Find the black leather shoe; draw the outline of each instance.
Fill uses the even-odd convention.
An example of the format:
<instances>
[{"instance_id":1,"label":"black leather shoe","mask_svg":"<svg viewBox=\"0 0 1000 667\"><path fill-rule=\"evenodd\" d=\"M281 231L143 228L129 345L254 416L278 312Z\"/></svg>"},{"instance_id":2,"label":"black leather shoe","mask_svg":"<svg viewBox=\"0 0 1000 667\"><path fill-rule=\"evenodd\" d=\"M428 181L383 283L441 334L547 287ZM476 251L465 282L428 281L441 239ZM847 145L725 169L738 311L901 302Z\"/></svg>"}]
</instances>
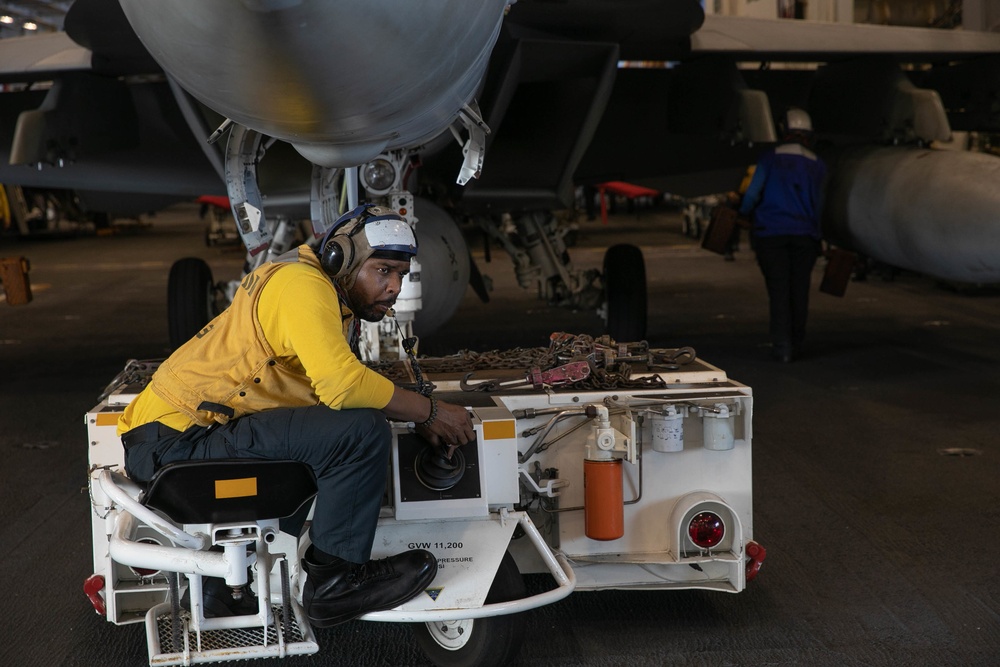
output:
<instances>
[{"instance_id":1,"label":"black leather shoe","mask_svg":"<svg viewBox=\"0 0 1000 667\"><path fill-rule=\"evenodd\" d=\"M252 592L248 583L238 588L240 596L238 599L234 594L233 589L226 584L224 579L213 577L203 577L202 583L203 597L203 611L205 618L213 618L242 615L252 615L258 612L258 599ZM183 609L190 611L190 587L188 587L182 596L180 603Z\"/></svg>"},{"instance_id":2,"label":"black leather shoe","mask_svg":"<svg viewBox=\"0 0 1000 667\"><path fill-rule=\"evenodd\" d=\"M303 590L303 604L310 623L317 627L329 627L352 620L370 612L391 609L412 599L430 584L437 572L437 562L433 554L425 550L412 550L384 559L372 560L360 565L342 561L334 564L322 565L313 561L311 547L302 562L307 578Z\"/></svg>"}]
</instances>

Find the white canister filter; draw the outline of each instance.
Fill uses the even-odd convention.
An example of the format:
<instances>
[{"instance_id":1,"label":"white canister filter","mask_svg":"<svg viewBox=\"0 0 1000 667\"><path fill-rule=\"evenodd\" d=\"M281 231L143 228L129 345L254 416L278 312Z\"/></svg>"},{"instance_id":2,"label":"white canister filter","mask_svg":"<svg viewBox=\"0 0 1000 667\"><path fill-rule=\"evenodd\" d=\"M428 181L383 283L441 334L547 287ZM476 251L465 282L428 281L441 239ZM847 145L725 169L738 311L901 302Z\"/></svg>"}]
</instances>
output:
<instances>
[{"instance_id":1,"label":"white canister filter","mask_svg":"<svg viewBox=\"0 0 1000 667\"><path fill-rule=\"evenodd\" d=\"M719 402L714 407L715 411L707 410L702 410L704 446L706 449L720 451L730 450L734 448L734 427L728 406Z\"/></svg>"},{"instance_id":2,"label":"white canister filter","mask_svg":"<svg viewBox=\"0 0 1000 667\"><path fill-rule=\"evenodd\" d=\"M683 450L683 414L679 413L673 405L668 405L662 413L656 412L651 413L652 441L652 448L659 452L678 452Z\"/></svg>"}]
</instances>

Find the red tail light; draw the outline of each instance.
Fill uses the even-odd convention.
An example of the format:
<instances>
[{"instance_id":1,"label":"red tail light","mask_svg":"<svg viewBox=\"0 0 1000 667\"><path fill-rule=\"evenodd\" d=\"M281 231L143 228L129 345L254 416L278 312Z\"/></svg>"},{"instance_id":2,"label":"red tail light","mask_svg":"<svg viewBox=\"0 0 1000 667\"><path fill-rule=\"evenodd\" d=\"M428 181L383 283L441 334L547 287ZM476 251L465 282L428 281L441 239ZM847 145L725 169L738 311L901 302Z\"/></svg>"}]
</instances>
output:
<instances>
[{"instance_id":1,"label":"red tail light","mask_svg":"<svg viewBox=\"0 0 1000 667\"><path fill-rule=\"evenodd\" d=\"M137 567L130 567L133 573L142 578L150 577L158 573L159 570ZM137 540L138 543L147 544L151 544L161 546L161 543L151 538L143 538Z\"/></svg>"},{"instance_id":2,"label":"red tail light","mask_svg":"<svg viewBox=\"0 0 1000 667\"><path fill-rule=\"evenodd\" d=\"M693 543L700 548L709 549L718 545L723 539L725 535L725 524L718 515L712 512L705 511L694 516L689 523L688 532Z\"/></svg>"}]
</instances>

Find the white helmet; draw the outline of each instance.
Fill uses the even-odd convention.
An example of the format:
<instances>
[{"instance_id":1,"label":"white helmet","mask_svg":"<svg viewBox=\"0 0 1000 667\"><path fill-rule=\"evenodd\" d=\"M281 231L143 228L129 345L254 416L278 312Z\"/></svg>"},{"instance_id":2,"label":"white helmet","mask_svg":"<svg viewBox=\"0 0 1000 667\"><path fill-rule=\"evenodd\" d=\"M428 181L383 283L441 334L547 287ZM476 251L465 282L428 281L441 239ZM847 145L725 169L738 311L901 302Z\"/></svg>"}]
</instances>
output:
<instances>
[{"instance_id":1,"label":"white helmet","mask_svg":"<svg viewBox=\"0 0 1000 667\"><path fill-rule=\"evenodd\" d=\"M356 280L358 271L367 259L374 256L407 261L417 254L417 242L414 232L404 219L393 210L364 203L337 219L320 245L318 255L323 270L332 278L341 282L345 288L350 289Z\"/></svg>"},{"instance_id":2,"label":"white helmet","mask_svg":"<svg viewBox=\"0 0 1000 667\"><path fill-rule=\"evenodd\" d=\"M786 132L813 132L811 119L808 113L802 109L793 107L788 109L786 113Z\"/></svg>"}]
</instances>

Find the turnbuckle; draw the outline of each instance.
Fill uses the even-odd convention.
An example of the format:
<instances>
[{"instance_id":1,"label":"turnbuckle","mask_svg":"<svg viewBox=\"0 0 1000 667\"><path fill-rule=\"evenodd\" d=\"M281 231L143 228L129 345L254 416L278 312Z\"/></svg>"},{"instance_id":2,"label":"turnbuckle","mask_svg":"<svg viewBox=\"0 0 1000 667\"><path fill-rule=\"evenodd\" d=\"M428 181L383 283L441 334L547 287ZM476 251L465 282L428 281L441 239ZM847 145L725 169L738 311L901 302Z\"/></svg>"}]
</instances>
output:
<instances>
[{"instance_id":1,"label":"turnbuckle","mask_svg":"<svg viewBox=\"0 0 1000 667\"><path fill-rule=\"evenodd\" d=\"M589 363L585 361L578 361L569 363L544 371L537 367L531 368L523 378L504 380L498 378L479 381L474 383L470 382L473 372L467 373L460 382L461 389L468 392L475 391L489 392L531 385L532 388L539 390L548 387L554 387L587 379L591 371Z\"/></svg>"}]
</instances>

